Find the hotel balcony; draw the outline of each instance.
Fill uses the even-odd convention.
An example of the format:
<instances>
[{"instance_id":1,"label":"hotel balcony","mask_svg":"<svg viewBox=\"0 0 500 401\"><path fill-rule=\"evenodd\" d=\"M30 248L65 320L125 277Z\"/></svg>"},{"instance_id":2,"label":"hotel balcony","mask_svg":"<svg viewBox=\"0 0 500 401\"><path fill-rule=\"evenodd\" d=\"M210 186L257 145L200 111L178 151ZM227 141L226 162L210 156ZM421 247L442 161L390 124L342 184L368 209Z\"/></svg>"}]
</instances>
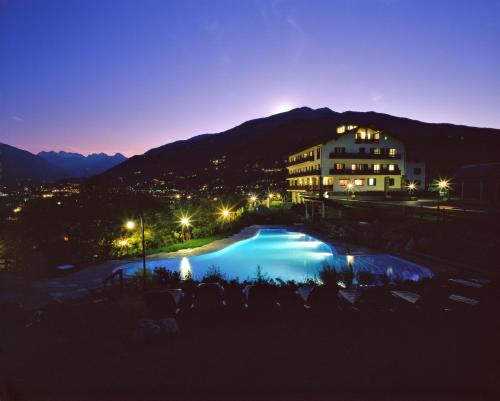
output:
<instances>
[{"instance_id":1,"label":"hotel balcony","mask_svg":"<svg viewBox=\"0 0 500 401\"><path fill-rule=\"evenodd\" d=\"M295 165L306 162L310 161L314 161L314 155L311 156L301 157L297 159L294 161L289 161L288 164L289 166L294 165Z\"/></svg>"},{"instance_id":2,"label":"hotel balcony","mask_svg":"<svg viewBox=\"0 0 500 401\"><path fill-rule=\"evenodd\" d=\"M287 178L304 177L314 176L312 177L320 176L320 170L311 170L313 171L309 171L296 173L290 174L292 173L288 173Z\"/></svg>"},{"instance_id":3,"label":"hotel balcony","mask_svg":"<svg viewBox=\"0 0 500 401\"><path fill-rule=\"evenodd\" d=\"M304 192L318 191L320 190L320 186L318 185L304 185L302 186L289 186L288 185L287 190L294 191L306 191Z\"/></svg>"},{"instance_id":4,"label":"hotel balcony","mask_svg":"<svg viewBox=\"0 0 500 401\"><path fill-rule=\"evenodd\" d=\"M330 169L329 171L331 175L401 175L401 171L398 167L393 170L383 169L378 170L370 169L358 169L354 170L348 169Z\"/></svg>"},{"instance_id":5,"label":"hotel balcony","mask_svg":"<svg viewBox=\"0 0 500 401\"><path fill-rule=\"evenodd\" d=\"M358 144L368 144L379 143L380 141L380 139L372 138L368 139L368 138L363 139L361 138L355 138L355 143Z\"/></svg>"},{"instance_id":6,"label":"hotel balcony","mask_svg":"<svg viewBox=\"0 0 500 401\"><path fill-rule=\"evenodd\" d=\"M384 154L360 153L338 153L332 152L328 155L330 159L385 159L400 160L402 155L398 154L394 155Z\"/></svg>"}]
</instances>

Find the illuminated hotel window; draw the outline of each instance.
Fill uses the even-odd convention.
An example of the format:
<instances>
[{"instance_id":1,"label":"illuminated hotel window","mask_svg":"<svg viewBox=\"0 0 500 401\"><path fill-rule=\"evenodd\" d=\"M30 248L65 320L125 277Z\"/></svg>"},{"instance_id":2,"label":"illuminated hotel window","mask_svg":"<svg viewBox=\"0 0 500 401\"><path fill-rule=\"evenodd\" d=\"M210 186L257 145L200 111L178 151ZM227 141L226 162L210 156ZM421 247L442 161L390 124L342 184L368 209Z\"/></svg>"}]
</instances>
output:
<instances>
[{"instance_id":1,"label":"illuminated hotel window","mask_svg":"<svg viewBox=\"0 0 500 401\"><path fill-rule=\"evenodd\" d=\"M393 164L389 164L388 166L388 170L390 171L394 171L395 169L395 165Z\"/></svg>"},{"instance_id":2,"label":"illuminated hotel window","mask_svg":"<svg viewBox=\"0 0 500 401\"><path fill-rule=\"evenodd\" d=\"M344 133L346 129L346 128L344 125L342 126L337 127L337 133L340 134Z\"/></svg>"},{"instance_id":3,"label":"illuminated hotel window","mask_svg":"<svg viewBox=\"0 0 500 401\"><path fill-rule=\"evenodd\" d=\"M388 149L388 152L389 156L394 157L396 156L397 152L395 148L392 148Z\"/></svg>"},{"instance_id":4,"label":"illuminated hotel window","mask_svg":"<svg viewBox=\"0 0 500 401\"><path fill-rule=\"evenodd\" d=\"M351 164L351 170L354 171L357 169L357 165L355 164Z\"/></svg>"},{"instance_id":5,"label":"illuminated hotel window","mask_svg":"<svg viewBox=\"0 0 500 401\"><path fill-rule=\"evenodd\" d=\"M338 163L336 164L335 165L335 169L338 170L343 170L344 168L344 164Z\"/></svg>"},{"instance_id":6,"label":"illuminated hotel window","mask_svg":"<svg viewBox=\"0 0 500 401\"><path fill-rule=\"evenodd\" d=\"M376 171L380 171L380 164L374 164L373 166L373 170Z\"/></svg>"},{"instance_id":7,"label":"illuminated hotel window","mask_svg":"<svg viewBox=\"0 0 500 401\"><path fill-rule=\"evenodd\" d=\"M355 125L349 125L348 124L347 129L350 130L357 128L357 126Z\"/></svg>"},{"instance_id":8,"label":"illuminated hotel window","mask_svg":"<svg viewBox=\"0 0 500 401\"><path fill-rule=\"evenodd\" d=\"M368 186L375 186L376 184L376 178L368 178Z\"/></svg>"},{"instance_id":9,"label":"illuminated hotel window","mask_svg":"<svg viewBox=\"0 0 500 401\"><path fill-rule=\"evenodd\" d=\"M333 185L333 178L331 177L323 177L323 185Z\"/></svg>"},{"instance_id":10,"label":"illuminated hotel window","mask_svg":"<svg viewBox=\"0 0 500 401\"><path fill-rule=\"evenodd\" d=\"M342 186L347 186L347 185L349 182L349 180L347 179L340 179L339 181L339 185Z\"/></svg>"},{"instance_id":11,"label":"illuminated hotel window","mask_svg":"<svg viewBox=\"0 0 500 401\"><path fill-rule=\"evenodd\" d=\"M380 155L381 153L381 149L379 148L371 148L371 150L372 154L376 155Z\"/></svg>"},{"instance_id":12,"label":"illuminated hotel window","mask_svg":"<svg viewBox=\"0 0 500 401\"><path fill-rule=\"evenodd\" d=\"M354 185L357 186L363 186L364 184L364 179L355 179L354 181Z\"/></svg>"}]
</instances>

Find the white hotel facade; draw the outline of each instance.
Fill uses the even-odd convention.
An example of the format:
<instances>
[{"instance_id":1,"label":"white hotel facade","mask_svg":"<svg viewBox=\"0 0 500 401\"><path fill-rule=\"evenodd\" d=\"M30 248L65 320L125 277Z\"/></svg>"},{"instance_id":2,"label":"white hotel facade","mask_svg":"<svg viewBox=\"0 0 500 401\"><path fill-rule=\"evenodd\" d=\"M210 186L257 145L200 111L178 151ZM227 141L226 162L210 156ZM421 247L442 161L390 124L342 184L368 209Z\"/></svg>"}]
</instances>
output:
<instances>
[{"instance_id":1,"label":"white hotel facade","mask_svg":"<svg viewBox=\"0 0 500 401\"><path fill-rule=\"evenodd\" d=\"M288 191L291 192L292 203L302 203L304 195L366 192L382 192L386 193L407 188L408 183L413 182L419 188L425 188L425 162L408 156L403 142L379 130L369 127L359 127L355 125L342 125L337 128L337 137L326 142L309 147L289 156L287 170Z\"/></svg>"}]
</instances>

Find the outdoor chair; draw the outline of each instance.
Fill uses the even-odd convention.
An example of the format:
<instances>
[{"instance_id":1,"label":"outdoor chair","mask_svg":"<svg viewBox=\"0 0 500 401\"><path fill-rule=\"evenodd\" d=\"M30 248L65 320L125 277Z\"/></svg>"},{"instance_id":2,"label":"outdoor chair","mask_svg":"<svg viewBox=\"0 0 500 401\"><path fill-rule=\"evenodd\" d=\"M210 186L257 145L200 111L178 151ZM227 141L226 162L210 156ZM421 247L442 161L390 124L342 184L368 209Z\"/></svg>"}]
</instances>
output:
<instances>
[{"instance_id":1,"label":"outdoor chair","mask_svg":"<svg viewBox=\"0 0 500 401\"><path fill-rule=\"evenodd\" d=\"M283 311L292 312L300 312L304 310L305 301L298 295L296 290L291 287L286 286L278 288L278 302Z\"/></svg>"},{"instance_id":2,"label":"outdoor chair","mask_svg":"<svg viewBox=\"0 0 500 401\"><path fill-rule=\"evenodd\" d=\"M200 283L196 288L194 294L194 301L192 307L193 310L199 312L212 312L221 311L225 307L224 294L224 289L221 284L217 283Z\"/></svg>"},{"instance_id":3,"label":"outdoor chair","mask_svg":"<svg viewBox=\"0 0 500 401\"><path fill-rule=\"evenodd\" d=\"M151 291L144 294L144 301L147 308L152 318L157 319L166 318L175 316L178 308L177 298L181 297L174 293L170 290L162 290L160 291Z\"/></svg>"},{"instance_id":4,"label":"outdoor chair","mask_svg":"<svg viewBox=\"0 0 500 401\"><path fill-rule=\"evenodd\" d=\"M252 311L265 312L269 312L276 311L279 307L278 299L277 288L269 285L261 284L247 285L243 291L245 302L247 308Z\"/></svg>"},{"instance_id":5,"label":"outdoor chair","mask_svg":"<svg viewBox=\"0 0 500 401\"><path fill-rule=\"evenodd\" d=\"M357 302L357 306L360 310L364 311L368 311L389 312L393 310L394 306L394 300L388 288L383 287L373 286L371 287L365 287L360 290L360 296Z\"/></svg>"},{"instance_id":6,"label":"outdoor chair","mask_svg":"<svg viewBox=\"0 0 500 401\"><path fill-rule=\"evenodd\" d=\"M338 286L322 285L313 288L309 295L307 299L306 306L314 312L323 313L331 313L337 311L339 306L338 291Z\"/></svg>"}]
</instances>

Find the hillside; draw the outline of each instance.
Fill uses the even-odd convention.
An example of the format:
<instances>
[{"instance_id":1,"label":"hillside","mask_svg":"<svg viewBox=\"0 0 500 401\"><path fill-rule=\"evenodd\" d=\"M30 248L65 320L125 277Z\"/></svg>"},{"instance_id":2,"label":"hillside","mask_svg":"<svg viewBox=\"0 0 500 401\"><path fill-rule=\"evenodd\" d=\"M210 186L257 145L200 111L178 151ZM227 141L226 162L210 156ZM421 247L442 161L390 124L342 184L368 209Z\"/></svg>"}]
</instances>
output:
<instances>
[{"instance_id":1,"label":"hillside","mask_svg":"<svg viewBox=\"0 0 500 401\"><path fill-rule=\"evenodd\" d=\"M9 186L13 185L34 183L55 180L63 178L67 173L59 169L47 161L27 151L16 148L6 144L0 143L0 163L1 169L0 184Z\"/></svg>"},{"instance_id":2,"label":"hillside","mask_svg":"<svg viewBox=\"0 0 500 401\"><path fill-rule=\"evenodd\" d=\"M338 113L326 108L312 109L304 107L268 117L249 121L221 133L200 135L187 140L174 142L151 150L142 155L132 157L118 166L97 177L91 182L98 183L135 184L158 178L175 187L197 187L205 185L232 187L239 185L269 185L273 182L283 182L284 171L271 173L270 169L283 169L287 155L304 147L336 137L336 125L351 123L359 125L372 125L405 141L407 148L426 160L431 174L451 174L457 166L469 163L500 161L500 130L447 124L434 124L373 112L351 112Z\"/></svg>"}]
</instances>

